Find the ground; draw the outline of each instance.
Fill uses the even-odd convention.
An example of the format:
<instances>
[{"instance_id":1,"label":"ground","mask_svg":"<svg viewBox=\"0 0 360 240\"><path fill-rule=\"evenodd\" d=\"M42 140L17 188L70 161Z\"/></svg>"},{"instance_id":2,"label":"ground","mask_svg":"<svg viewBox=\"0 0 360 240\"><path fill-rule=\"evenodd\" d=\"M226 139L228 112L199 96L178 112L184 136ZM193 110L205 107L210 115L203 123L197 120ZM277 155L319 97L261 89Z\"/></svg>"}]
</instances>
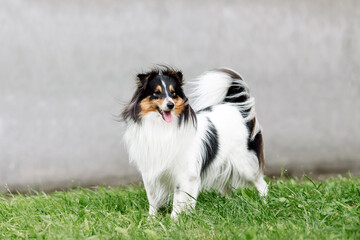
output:
<instances>
[{"instance_id":1,"label":"ground","mask_svg":"<svg viewBox=\"0 0 360 240\"><path fill-rule=\"evenodd\" d=\"M0 239L38 238L53 239L195 239L360 239L360 177L343 177L339 176L325 181L315 181L307 177L288 179L267 179L269 186L269 194L265 205L254 188L235 190L230 198L225 198L215 192L205 192L200 194L194 214L188 215L182 215L177 223L169 218L170 207L162 210L157 218L152 220L148 220L148 205L144 188L136 185L119 188L99 187L91 189L79 188L67 191L55 192L50 194L31 192L31 194L12 194L0 195Z\"/></svg>"}]
</instances>

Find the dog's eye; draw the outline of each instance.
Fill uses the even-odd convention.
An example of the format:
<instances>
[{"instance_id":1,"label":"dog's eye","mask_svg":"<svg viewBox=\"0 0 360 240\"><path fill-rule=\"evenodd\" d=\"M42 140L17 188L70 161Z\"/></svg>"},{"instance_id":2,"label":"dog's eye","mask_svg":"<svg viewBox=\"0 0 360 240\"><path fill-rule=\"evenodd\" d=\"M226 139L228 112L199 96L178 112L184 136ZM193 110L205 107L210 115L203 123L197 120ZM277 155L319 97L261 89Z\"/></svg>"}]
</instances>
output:
<instances>
[{"instance_id":1,"label":"dog's eye","mask_svg":"<svg viewBox=\"0 0 360 240\"><path fill-rule=\"evenodd\" d=\"M172 91L170 92L172 96L175 96L176 94L174 90L170 90Z\"/></svg>"},{"instance_id":2,"label":"dog's eye","mask_svg":"<svg viewBox=\"0 0 360 240\"><path fill-rule=\"evenodd\" d=\"M158 95L162 93L158 90L157 89L154 93Z\"/></svg>"}]
</instances>

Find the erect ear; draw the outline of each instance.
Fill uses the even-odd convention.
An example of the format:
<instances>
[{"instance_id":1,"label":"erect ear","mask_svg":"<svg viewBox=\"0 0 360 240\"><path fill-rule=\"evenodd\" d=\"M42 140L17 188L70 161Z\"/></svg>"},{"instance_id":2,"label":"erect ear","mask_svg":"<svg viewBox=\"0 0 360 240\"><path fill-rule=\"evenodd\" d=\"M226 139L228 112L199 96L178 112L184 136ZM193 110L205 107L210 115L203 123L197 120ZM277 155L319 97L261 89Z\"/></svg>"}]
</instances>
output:
<instances>
[{"instance_id":1,"label":"erect ear","mask_svg":"<svg viewBox=\"0 0 360 240\"><path fill-rule=\"evenodd\" d=\"M167 75L173 78L177 81L179 85L182 85L183 83L183 75L181 71L171 71L173 70L169 71L168 70Z\"/></svg>"},{"instance_id":2,"label":"erect ear","mask_svg":"<svg viewBox=\"0 0 360 240\"><path fill-rule=\"evenodd\" d=\"M147 74L138 74L137 77L137 84L139 88L141 88L145 89L148 82L148 78Z\"/></svg>"},{"instance_id":3,"label":"erect ear","mask_svg":"<svg viewBox=\"0 0 360 240\"><path fill-rule=\"evenodd\" d=\"M181 86L183 83L183 73L180 71L178 71L175 73L179 83Z\"/></svg>"}]
</instances>

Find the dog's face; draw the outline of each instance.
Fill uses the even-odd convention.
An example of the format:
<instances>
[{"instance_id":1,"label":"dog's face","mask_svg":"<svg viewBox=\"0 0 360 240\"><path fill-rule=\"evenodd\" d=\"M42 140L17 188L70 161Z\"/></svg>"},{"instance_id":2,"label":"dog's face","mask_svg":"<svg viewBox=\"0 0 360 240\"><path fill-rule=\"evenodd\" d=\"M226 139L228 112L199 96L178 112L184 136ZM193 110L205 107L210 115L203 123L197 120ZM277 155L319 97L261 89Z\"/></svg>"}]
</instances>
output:
<instances>
[{"instance_id":1,"label":"dog's face","mask_svg":"<svg viewBox=\"0 0 360 240\"><path fill-rule=\"evenodd\" d=\"M140 83L138 82L144 89L144 91L141 97L140 106L140 115L144 116L150 112L156 112L161 115L162 119L167 122L172 122L173 116L178 116L183 112L185 105L184 94L181 86L182 80L182 74L179 72L174 72L171 74L158 74L138 75Z\"/></svg>"},{"instance_id":2,"label":"dog's face","mask_svg":"<svg viewBox=\"0 0 360 240\"><path fill-rule=\"evenodd\" d=\"M159 114L159 119L168 123L172 122L174 117L180 117L180 122L184 119L186 120L191 116L192 118L194 114L192 110L188 105L188 102L182 88L183 76L181 72L173 70L169 68L166 68L162 70L154 70L147 73L137 75L137 83L138 87L130 103L123 112L123 119L132 118L135 122L150 113L154 113Z\"/></svg>"}]
</instances>

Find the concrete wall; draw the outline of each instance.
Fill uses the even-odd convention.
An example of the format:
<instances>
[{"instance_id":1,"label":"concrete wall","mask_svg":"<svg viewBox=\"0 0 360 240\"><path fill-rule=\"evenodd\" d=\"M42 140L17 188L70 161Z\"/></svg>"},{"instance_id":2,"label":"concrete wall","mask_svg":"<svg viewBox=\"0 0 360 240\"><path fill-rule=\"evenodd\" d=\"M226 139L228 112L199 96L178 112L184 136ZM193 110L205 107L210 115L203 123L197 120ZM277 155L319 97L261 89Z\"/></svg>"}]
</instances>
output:
<instances>
[{"instance_id":1,"label":"concrete wall","mask_svg":"<svg viewBox=\"0 0 360 240\"><path fill-rule=\"evenodd\" d=\"M98 184L107 183L116 184L139 180L135 169L129 165L121 142L123 126L114 120L114 116L120 112L121 102L129 101L134 84L134 77L138 71L145 70L157 63L167 63L183 70L187 79L194 77L204 71L219 66L226 66L236 69L245 77L257 101L257 111L265 133L267 164L270 173L278 172L281 166L289 167L289 171L343 171L360 169L360 2L347 0L287 1L274 0L266 1L253 0L241 1L128 1L102 0L88 1L2 0L0 8L0 184L3 190L6 183L11 189L23 189L28 186L46 189L62 186Z\"/></svg>"}]
</instances>

